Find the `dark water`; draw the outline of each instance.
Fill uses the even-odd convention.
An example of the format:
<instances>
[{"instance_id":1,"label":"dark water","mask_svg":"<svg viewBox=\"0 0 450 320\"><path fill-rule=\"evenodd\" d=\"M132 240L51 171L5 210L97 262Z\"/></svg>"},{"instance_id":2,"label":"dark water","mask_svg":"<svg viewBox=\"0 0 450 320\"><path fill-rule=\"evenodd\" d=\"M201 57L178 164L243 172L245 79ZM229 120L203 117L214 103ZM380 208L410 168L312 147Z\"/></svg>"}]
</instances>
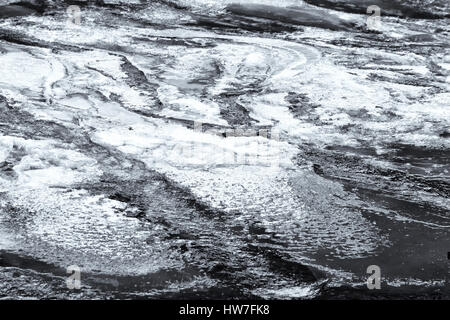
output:
<instances>
[{"instance_id":1,"label":"dark water","mask_svg":"<svg viewBox=\"0 0 450 320\"><path fill-rule=\"evenodd\" d=\"M450 205L449 10L447 1L268 1L223 1L203 0L181 1L33 1L25 3L0 2L0 161L0 298L118 298L397 299L448 299ZM81 268L81 290L66 288L67 268L73 264ZM381 267L381 290L367 290L368 266ZM367 6L380 6L381 20L376 29L367 24Z\"/></svg>"}]
</instances>

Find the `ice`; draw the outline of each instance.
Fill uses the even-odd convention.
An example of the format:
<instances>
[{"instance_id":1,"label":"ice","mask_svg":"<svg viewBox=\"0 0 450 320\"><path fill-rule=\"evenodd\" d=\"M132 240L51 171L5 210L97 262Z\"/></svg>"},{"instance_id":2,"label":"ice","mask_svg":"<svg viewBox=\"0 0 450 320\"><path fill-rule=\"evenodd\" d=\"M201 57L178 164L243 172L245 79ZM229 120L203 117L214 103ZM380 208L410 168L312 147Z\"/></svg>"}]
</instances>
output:
<instances>
[{"instance_id":1,"label":"ice","mask_svg":"<svg viewBox=\"0 0 450 320\"><path fill-rule=\"evenodd\" d=\"M446 20L402 19L383 16L380 33L366 32L366 15L340 12L335 15L357 25L343 32L305 26L288 33L289 21L283 21L283 28L262 32L275 22L253 17L242 18L223 9L231 3L274 5L273 1L194 1L173 1L189 9L152 2L120 3L107 8L93 4L82 8L82 24L68 27L66 14L57 0L48 14L0 20L2 39L0 43L0 132L0 249L21 259L44 262L61 270L71 264L78 264L86 273L147 283L132 293L144 297L159 297L181 291L219 290L239 283L245 293L265 298L307 299L322 295L323 279L335 286L364 286L365 265L378 259L392 287L437 286L444 273L440 253L447 245L448 233L447 197L449 130L449 92ZM282 270L291 264L315 274L310 282ZM197 21L198 16L230 24L227 28L205 25ZM302 1L280 1L274 6L311 8ZM8 286L15 281L8 272L2 273Z\"/></svg>"}]
</instances>

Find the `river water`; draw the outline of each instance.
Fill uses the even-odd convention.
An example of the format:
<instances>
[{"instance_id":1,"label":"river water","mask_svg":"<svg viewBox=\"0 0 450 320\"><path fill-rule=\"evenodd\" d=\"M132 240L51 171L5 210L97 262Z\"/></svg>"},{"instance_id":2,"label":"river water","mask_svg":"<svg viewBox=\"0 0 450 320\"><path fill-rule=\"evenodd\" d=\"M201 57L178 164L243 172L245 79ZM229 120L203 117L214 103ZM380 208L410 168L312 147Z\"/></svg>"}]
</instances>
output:
<instances>
[{"instance_id":1,"label":"river water","mask_svg":"<svg viewBox=\"0 0 450 320\"><path fill-rule=\"evenodd\" d=\"M35 1L26 6L0 0L0 298L232 298L305 299L448 298L450 235L450 90L449 9L447 1L242 0L102 1ZM67 267L75 265L81 270L81 290L66 288ZM376 264L381 270L381 290L367 290L368 267ZM368 6L378 5L381 16L376 28L368 26Z\"/></svg>"}]
</instances>

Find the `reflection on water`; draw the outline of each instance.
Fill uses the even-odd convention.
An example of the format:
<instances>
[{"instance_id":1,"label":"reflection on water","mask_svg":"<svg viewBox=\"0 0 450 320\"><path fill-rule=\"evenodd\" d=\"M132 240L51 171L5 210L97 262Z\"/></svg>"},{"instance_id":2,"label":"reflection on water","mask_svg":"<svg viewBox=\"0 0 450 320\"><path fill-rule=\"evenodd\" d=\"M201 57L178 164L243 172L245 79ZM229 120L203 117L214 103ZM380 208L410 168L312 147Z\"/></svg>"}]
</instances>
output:
<instances>
[{"instance_id":1,"label":"reflection on water","mask_svg":"<svg viewBox=\"0 0 450 320\"><path fill-rule=\"evenodd\" d=\"M0 257L1 297L131 298L305 298L448 297L444 284L448 273L449 217L449 33L446 0L424 5L415 1L400 3L377 1L383 12L379 32L367 29L366 1L302 1L242 1L172 1L80 1L80 24L68 24L67 5L57 0L3 6L0 18L0 131ZM73 264L82 268L83 290L74 292L65 288L66 268ZM366 289L367 266L381 266L382 290L376 292Z\"/></svg>"}]
</instances>

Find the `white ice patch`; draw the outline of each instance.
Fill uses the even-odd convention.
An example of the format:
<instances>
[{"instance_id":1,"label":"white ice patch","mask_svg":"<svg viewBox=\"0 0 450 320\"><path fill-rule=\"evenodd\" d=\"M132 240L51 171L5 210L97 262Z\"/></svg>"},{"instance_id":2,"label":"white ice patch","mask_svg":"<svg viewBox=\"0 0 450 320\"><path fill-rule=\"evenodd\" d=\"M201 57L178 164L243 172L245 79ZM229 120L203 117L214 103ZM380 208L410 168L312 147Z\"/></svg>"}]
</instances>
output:
<instances>
[{"instance_id":1,"label":"white ice patch","mask_svg":"<svg viewBox=\"0 0 450 320\"><path fill-rule=\"evenodd\" d=\"M150 167L158 170L191 191L198 200L215 209L230 213L240 212L238 219L260 222L267 230L285 238L288 243L302 248L303 252L313 251L322 246L333 249L340 257L363 256L376 249L383 241L377 233L376 229L358 213L336 208L334 194L344 197L338 184L333 184L311 173L295 168L290 160L297 150L284 142L271 142L269 150L278 151L279 165L274 167L273 159L264 154L252 153L251 142L266 139L261 137L232 137L224 138L187 129L181 126L165 125L155 121L153 127L148 124L134 127L132 132L124 128L98 132L93 137L94 142L107 146L112 146L143 161ZM249 155L249 163L239 163L223 164L223 154L228 155ZM185 147L189 150L192 143L200 146L199 152L184 154L175 149ZM236 141L242 143L242 147L235 145ZM361 239L357 234L365 234ZM262 161L255 164L252 160ZM237 159L231 156L230 160Z\"/></svg>"},{"instance_id":2,"label":"white ice patch","mask_svg":"<svg viewBox=\"0 0 450 320\"><path fill-rule=\"evenodd\" d=\"M158 114L163 116L207 123L228 126L228 123L220 117L220 108L218 104L212 101L201 102L198 98L186 96L179 92L175 86L166 85L162 84L158 89L158 94L161 101L166 107L161 111Z\"/></svg>"},{"instance_id":3,"label":"white ice patch","mask_svg":"<svg viewBox=\"0 0 450 320\"><path fill-rule=\"evenodd\" d=\"M304 1L294 0L277 0L276 3L272 0L223 0L219 1L215 0L173 0L180 4L191 8L195 11L204 13L207 12L212 14L224 10L228 5L236 3L243 4L256 4L276 6L282 7L295 6L300 6L304 5Z\"/></svg>"},{"instance_id":4,"label":"white ice patch","mask_svg":"<svg viewBox=\"0 0 450 320\"><path fill-rule=\"evenodd\" d=\"M260 288L252 291L252 293L265 299L311 299L315 297L319 293L319 289L314 285L294 286L290 286L286 282L286 287L279 289L268 289Z\"/></svg>"},{"instance_id":5,"label":"white ice patch","mask_svg":"<svg viewBox=\"0 0 450 320\"><path fill-rule=\"evenodd\" d=\"M149 166L163 169L172 167L179 168L205 168L226 166L255 165L265 167L283 165L292 166L290 159L295 154L295 150L285 142L278 141L259 136L255 132L250 137L240 136L230 136L226 138L211 132L210 134L192 130L180 125L169 125L158 119L135 125L132 131L125 127L102 131L95 133L93 138L100 143L114 146L123 152L145 155L149 162Z\"/></svg>"},{"instance_id":6,"label":"white ice patch","mask_svg":"<svg viewBox=\"0 0 450 320\"><path fill-rule=\"evenodd\" d=\"M17 178L14 182L4 181L4 183L25 187L50 186L64 186L88 180L92 181L98 177L101 173L96 161L76 151L60 148L52 141L34 140L28 140L16 137L2 136L0 139L0 160L4 161L9 156L13 157L10 161L14 163L13 170L17 174ZM14 156L14 152L18 154Z\"/></svg>"},{"instance_id":7,"label":"white ice patch","mask_svg":"<svg viewBox=\"0 0 450 320\"><path fill-rule=\"evenodd\" d=\"M21 247L22 253L65 268L70 265L75 264L79 266L83 272L98 272L110 274L117 276L123 275L146 274L160 270L166 267L182 268L184 263L169 247L170 242L165 242L158 238L163 233L138 219L125 217L122 212L124 204L101 196L93 196L84 190L67 191L40 187L38 188L22 188L10 193L9 200L15 207L15 214L6 211L2 214L3 220L7 225L8 234L14 234L14 240L2 244L4 249L11 250ZM152 241L152 245L148 245L148 241Z\"/></svg>"},{"instance_id":8,"label":"white ice patch","mask_svg":"<svg viewBox=\"0 0 450 320\"><path fill-rule=\"evenodd\" d=\"M0 54L0 69L4 70L0 79L0 84L6 88L11 87L19 89L24 89L36 92L40 92L45 78L51 71L50 65L44 60L22 51L10 51L5 54Z\"/></svg>"}]
</instances>

